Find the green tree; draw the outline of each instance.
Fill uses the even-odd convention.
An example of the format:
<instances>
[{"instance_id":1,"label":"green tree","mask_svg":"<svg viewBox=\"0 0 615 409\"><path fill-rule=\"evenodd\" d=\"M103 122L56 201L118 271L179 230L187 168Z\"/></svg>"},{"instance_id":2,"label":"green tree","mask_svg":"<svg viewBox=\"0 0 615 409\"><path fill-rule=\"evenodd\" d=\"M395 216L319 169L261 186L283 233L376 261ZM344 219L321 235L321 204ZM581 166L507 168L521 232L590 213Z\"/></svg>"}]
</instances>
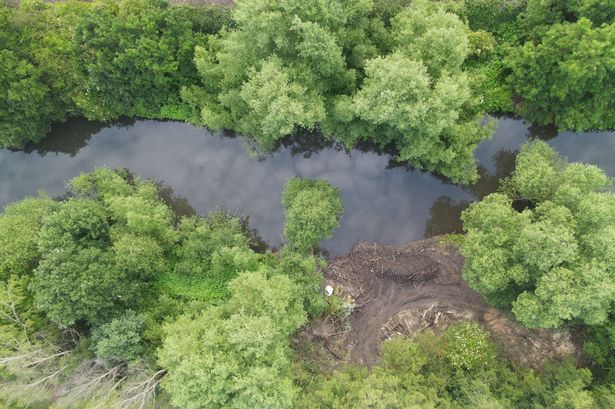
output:
<instances>
[{"instance_id":1,"label":"green tree","mask_svg":"<svg viewBox=\"0 0 615 409\"><path fill-rule=\"evenodd\" d=\"M62 248L58 248L52 253L44 257L34 273L36 279L31 288L35 294L35 304L53 321L63 327L71 326L81 320L97 323L108 319L115 309L116 305L127 295L124 277L113 268L113 261L111 255L100 248L92 247L83 248L69 247L68 243Z\"/></svg>"},{"instance_id":2,"label":"green tree","mask_svg":"<svg viewBox=\"0 0 615 409\"><path fill-rule=\"evenodd\" d=\"M207 47L197 47L195 61L200 74L203 86L199 93L193 88L189 95L201 97L202 121L209 127L237 129L255 138L266 147L271 147L273 142L300 127L312 128L323 119L327 99L341 91L351 92L354 86L355 73L347 67L349 62L359 64L362 59L377 52L366 27L371 6L369 1L352 2L343 0L329 2L307 1L268 2L263 0L238 1L232 15L238 29L224 33L218 38L210 38Z\"/></svg>"},{"instance_id":3,"label":"green tree","mask_svg":"<svg viewBox=\"0 0 615 409\"><path fill-rule=\"evenodd\" d=\"M43 217L54 208L54 202L49 198L43 196L35 198L27 198L17 203L7 206L0 218L0 281L12 276L23 276L30 275L38 261L37 243Z\"/></svg>"},{"instance_id":4,"label":"green tree","mask_svg":"<svg viewBox=\"0 0 615 409\"><path fill-rule=\"evenodd\" d=\"M535 38L539 38L550 26L564 22L575 22L582 18L585 18L592 21L596 28L605 23L608 24L612 23L615 15L615 3L611 0L527 0L527 5L526 9L522 15L522 22L527 33Z\"/></svg>"},{"instance_id":5,"label":"green tree","mask_svg":"<svg viewBox=\"0 0 615 409\"><path fill-rule=\"evenodd\" d=\"M0 147L22 147L28 141L36 142L41 140L49 130L52 122L64 120L68 115L76 112L72 100L80 83L80 79L74 45L72 41L72 30L88 5L84 2L71 1L51 4L37 0L23 0L15 8L0 3L0 42L2 46L0 62L1 67L0 74Z\"/></svg>"},{"instance_id":6,"label":"green tree","mask_svg":"<svg viewBox=\"0 0 615 409\"><path fill-rule=\"evenodd\" d=\"M428 409L436 407L436 403L425 396L419 391L406 389L400 378L389 372L377 368L371 371L362 367L351 367L343 371L337 371L327 379L321 379L317 387L299 403L298 408L347 409L373 408L378 409L415 409L424 408Z\"/></svg>"},{"instance_id":7,"label":"green tree","mask_svg":"<svg viewBox=\"0 0 615 409\"><path fill-rule=\"evenodd\" d=\"M525 10L528 0L464 0L464 14L468 19L470 27L474 30L482 29L492 32L497 32L501 30L503 26L513 24L518 16Z\"/></svg>"},{"instance_id":8,"label":"green tree","mask_svg":"<svg viewBox=\"0 0 615 409\"><path fill-rule=\"evenodd\" d=\"M194 47L199 41L199 36L194 33L192 23L183 11L170 7L166 0L125 0L120 2L108 1L96 1L80 20L75 31L75 41L80 65L83 70L84 81L75 100L82 113L88 118L107 120L116 118L122 115L148 117L162 117L166 114L175 119L185 119L178 101L180 88L195 80L195 72L191 61Z\"/></svg>"},{"instance_id":9,"label":"green tree","mask_svg":"<svg viewBox=\"0 0 615 409\"><path fill-rule=\"evenodd\" d=\"M137 178L130 182L127 174L101 168L89 174L82 174L68 184L75 197L56 205L55 210L44 217L38 240L38 248L41 260L35 270L35 279L31 286L36 304L53 321L61 326L71 326L78 322L93 324L103 323L126 307L137 307L166 268L166 260L176 236L171 224L172 214L168 207L157 198L157 191L153 183L141 181Z\"/></svg>"},{"instance_id":10,"label":"green tree","mask_svg":"<svg viewBox=\"0 0 615 409\"><path fill-rule=\"evenodd\" d=\"M322 283L323 279L322 272L326 267L326 261L316 256L309 256L291 251L287 248L283 248L281 252L281 259L276 269L278 273L290 277L298 286L304 305L304 309L310 318L319 316L325 311L327 304L322 289Z\"/></svg>"},{"instance_id":11,"label":"green tree","mask_svg":"<svg viewBox=\"0 0 615 409\"><path fill-rule=\"evenodd\" d=\"M0 51L0 112L0 143L2 147L21 147L28 141L40 141L49 129L51 120L54 118L53 109L49 88L43 83L41 70L25 59L19 58L12 50L4 49Z\"/></svg>"},{"instance_id":12,"label":"green tree","mask_svg":"<svg viewBox=\"0 0 615 409\"><path fill-rule=\"evenodd\" d=\"M278 58L272 57L263 63L260 71L252 70L249 75L248 80L242 87L239 95L245 103L247 110L237 130L246 134L254 136L262 146L268 149L273 148L275 141L286 135L290 134L298 127L310 129L323 120L325 115L323 98L293 80Z\"/></svg>"},{"instance_id":13,"label":"green tree","mask_svg":"<svg viewBox=\"0 0 615 409\"><path fill-rule=\"evenodd\" d=\"M398 158L420 168L440 173L456 181L464 183L475 180L477 176L473 151L477 144L487 136L488 129L481 127L477 120L461 124L457 122L461 107L468 102L470 95L467 81L464 76L453 76L446 74L434 83L422 62L413 60L399 52L383 58L372 60L367 64L367 78L363 87L356 95L353 101L355 111L359 118L369 123L374 135L378 135L374 141L383 146L394 144L398 150Z\"/></svg>"},{"instance_id":14,"label":"green tree","mask_svg":"<svg viewBox=\"0 0 615 409\"><path fill-rule=\"evenodd\" d=\"M343 205L338 190L326 181L294 178L287 182L282 198L282 203L286 210L286 219L284 227L284 235L291 248L303 253L311 252L319 241L331 237L334 231L339 225L339 220L343 212Z\"/></svg>"},{"instance_id":15,"label":"green tree","mask_svg":"<svg viewBox=\"0 0 615 409\"><path fill-rule=\"evenodd\" d=\"M94 345L94 351L98 357L108 360L111 364L115 365L121 362L128 362L138 358L143 351L141 333L144 323L143 317L139 316L132 311L128 310L125 314L113 320L98 327L93 331L92 338Z\"/></svg>"},{"instance_id":16,"label":"green tree","mask_svg":"<svg viewBox=\"0 0 615 409\"><path fill-rule=\"evenodd\" d=\"M163 382L163 387L169 394L174 405L187 409L202 408L291 408L297 391L291 379L287 340L287 336L306 321L297 287L286 277L277 275L268 279L261 272L241 274L230 283L232 297L221 306L209 308L195 317L183 316L166 328L166 337L159 355L159 363L169 371Z\"/></svg>"},{"instance_id":17,"label":"green tree","mask_svg":"<svg viewBox=\"0 0 615 409\"><path fill-rule=\"evenodd\" d=\"M612 315L608 319L604 324L587 328L584 334L584 339L583 350L586 355L591 361L591 368L594 375L605 383L609 382L615 386L615 320Z\"/></svg>"},{"instance_id":18,"label":"green tree","mask_svg":"<svg viewBox=\"0 0 615 409\"><path fill-rule=\"evenodd\" d=\"M615 41L615 25L611 24L592 28L592 22L584 17L575 22L556 24L547 29L538 42L528 41L509 56L509 61L512 71L511 79L513 87L522 99L519 109L520 113L530 120L542 124L554 124L560 128L577 130L598 129L612 129L615 125L612 113L615 108L615 79L612 61L614 57Z\"/></svg>"},{"instance_id":19,"label":"green tree","mask_svg":"<svg viewBox=\"0 0 615 409\"><path fill-rule=\"evenodd\" d=\"M491 194L465 211L462 217L467 234L462 247L465 258L463 277L492 304L512 310L518 320L530 327L556 327L579 320L589 325L605 323L615 297L615 286L613 281L615 242L613 233L615 220L615 197L611 190L611 181L598 167L576 163L568 163L542 141L525 144L518 155L516 168L511 180L513 198L500 193ZM527 200L531 205L521 212L513 208L513 199Z\"/></svg>"},{"instance_id":20,"label":"green tree","mask_svg":"<svg viewBox=\"0 0 615 409\"><path fill-rule=\"evenodd\" d=\"M361 140L372 141L381 146L392 145L399 153L398 158L420 168L439 172L457 181L467 182L477 178L472 152L478 142L488 136L490 129L481 127L468 81L461 69L468 52L467 28L458 17L426 2L418 2L389 21L392 10L402 10L395 5L390 11L375 9L371 1L286 1L273 3L262 0L246 0L238 2L233 14L237 29L209 39L207 46L195 49L195 62L201 76L202 86L185 88L182 95L191 106L200 107L201 117L196 120L216 129L229 128L253 137L262 148L271 149L279 139L300 129L321 128L326 136L344 142L349 148ZM407 81L415 75L419 79Z\"/></svg>"},{"instance_id":21,"label":"green tree","mask_svg":"<svg viewBox=\"0 0 615 409\"><path fill-rule=\"evenodd\" d=\"M401 12L392 21L393 53L367 61L365 66L366 78L352 99L338 97L333 115L338 124L332 123L330 133L339 133L346 142L352 144L358 139L369 139L382 147L390 145L395 146L398 159L421 169L440 173L457 182L466 183L476 180L477 176L473 151L479 142L488 137L492 131L491 126L482 126L476 113L475 102L467 76L461 68L469 53L468 30L458 17L439 8L431 7L427 2L416 2L411 8Z\"/></svg>"}]
</instances>

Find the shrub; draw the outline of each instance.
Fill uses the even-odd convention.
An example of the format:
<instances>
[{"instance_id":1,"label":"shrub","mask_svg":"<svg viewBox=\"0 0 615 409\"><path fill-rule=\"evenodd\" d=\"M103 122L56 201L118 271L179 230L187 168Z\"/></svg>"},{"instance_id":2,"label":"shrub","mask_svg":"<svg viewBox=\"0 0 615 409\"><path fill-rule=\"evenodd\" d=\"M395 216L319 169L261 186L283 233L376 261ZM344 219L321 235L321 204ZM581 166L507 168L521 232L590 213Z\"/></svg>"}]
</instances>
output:
<instances>
[{"instance_id":1,"label":"shrub","mask_svg":"<svg viewBox=\"0 0 615 409\"><path fill-rule=\"evenodd\" d=\"M611 24L592 28L592 21L582 18L573 23L565 23L548 26L538 42L529 41L509 54L508 63L512 70L511 81L516 93L522 98L518 112L531 121L546 125L554 124L559 128L579 131L594 129L602 130L615 128L615 122L612 113L615 109L615 74L613 65L609 63L609 55L614 46L615 26Z\"/></svg>"},{"instance_id":2,"label":"shrub","mask_svg":"<svg viewBox=\"0 0 615 409\"><path fill-rule=\"evenodd\" d=\"M495 362L496 355L494 346L489 333L483 330L474 322L460 322L449 327L444 336L447 343L446 354L446 358L455 369L472 370L487 369L491 364Z\"/></svg>"},{"instance_id":3,"label":"shrub","mask_svg":"<svg viewBox=\"0 0 615 409\"><path fill-rule=\"evenodd\" d=\"M306 318L297 286L287 277L276 275L268 280L262 272L241 274L229 284L232 294L229 300L218 307L210 308L194 317L185 315L166 327L166 337L159 355L159 363L169 371L163 382L163 387L169 394L174 405L188 409L222 408L227 407L265 409L291 409L297 391L291 379L287 337L305 322Z\"/></svg>"},{"instance_id":4,"label":"shrub","mask_svg":"<svg viewBox=\"0 0 615 409\"><path fill-rule=\"evenodd\" d=\"M335 230L339 225L339 220L343 212L343 205L338 190L326 181L293 178L287 183L281 199L286 211L286 219L284 227L284 235L291 248L303 253L312 251L320 240L330 238Z\"/></svg>"},{"instance_id":5,"label":"shrub","mask_svg":"<svg viewBox=\"0 0 615 409\"><path fill-rule=\"evenodd\" d=\"M462 215L466 237L461 248L465 258L463 277L492 304L506 308L511 308L517 319L527 326L553 328L572 322L583 322L591 326L605 322L615 300L615 288L611 276L615 263L615 195L609 190L613 182L596 166L577 163L568 163L544 142L536 141L523 146L517 158L516 168L511 179L512 198L500 193L489 194L480 202L472 204ZM524 199L529 206L519 213L513 206L513 199Z\"/></svg>"},{"instance_id":6,"label":"shrub","mask_svg":"<svg viewBox=\"0 0 615 409\"><path fill-rule=\"evenodd\" d=\"M141 337L141 332L144 325L144 318L129 309L120 317L114 319L108 323L103 324L95 329L92 334L93 348L97 356L108 361L113 365L123 362L128 362L136 359L141 355L143 348Z\"/></svg>"},{"instance_id":7,"label":"shrub","mask_svg":"<svg viewBox=\"0 0 615 409\"><path fill-rule=\"evenodd\" d=\"M508 23L513 23L521 12L525 10L527 0L464 0L464 10L469 22L470 27L474 30L482 29L492 32L497 32L500 27Z\"/></svg>"}]
</instances>

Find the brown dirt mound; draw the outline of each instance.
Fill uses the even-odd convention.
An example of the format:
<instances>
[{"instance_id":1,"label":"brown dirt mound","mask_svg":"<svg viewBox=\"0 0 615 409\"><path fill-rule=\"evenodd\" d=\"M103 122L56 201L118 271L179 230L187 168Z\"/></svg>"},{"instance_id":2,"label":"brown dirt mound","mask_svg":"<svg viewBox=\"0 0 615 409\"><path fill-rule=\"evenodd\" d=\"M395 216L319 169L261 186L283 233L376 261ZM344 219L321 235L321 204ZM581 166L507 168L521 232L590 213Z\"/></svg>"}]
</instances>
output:
<instances>
[{"instance_id":1,"label":"brown dirt mound","mask_svg":"<svg viewBox=\"0 0 615 409\"><path fill-rule=\"evenodd\" d=\"M369 365L376 362L381 341L395 336L415 334L426 329L443 330L451 323L461 320L475 320L491 331L500 349L516 362L529 365L537 365L549 358L576 354L576 349L567 332L542 331L531 331L520 326L504 314L488 306L477 292L471 289L461 277L463 258L454 245L440 244L440 239L436 237L399 246L392 246L363 242L356 245L350 253L332 260L325 274L325 284L333 286L337 294L346 300L345 305L346 316L334 321L328 320L316 322L301 335L311 340L323 341L327 350L338 359Z\"/></svg>"}]
</instances>

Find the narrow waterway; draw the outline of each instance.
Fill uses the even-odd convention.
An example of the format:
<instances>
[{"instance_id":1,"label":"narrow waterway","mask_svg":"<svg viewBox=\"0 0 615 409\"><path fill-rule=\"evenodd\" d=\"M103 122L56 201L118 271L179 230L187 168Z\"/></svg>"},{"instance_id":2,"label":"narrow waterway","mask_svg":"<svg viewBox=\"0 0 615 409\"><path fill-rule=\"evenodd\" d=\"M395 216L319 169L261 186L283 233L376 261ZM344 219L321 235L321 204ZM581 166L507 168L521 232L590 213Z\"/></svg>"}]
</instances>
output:
<instances>
[{"instance_id":1,"label":"narrow waterway","mask_svg":"<svg viewBox=\"0 0 615 409\"><path fill-rule=\"evenodd\" d=\"M265 158L256 158L247 154L241 138L233 138L181 123L140 120L118 122L111 125L76 119L55 126L48 138L38 145L18 151L0 150L0 206L5 205L42 190L54 195L63 194L65 181L82 172L90 171L97 166L122 167L142 176L163 183L176 199L175 203L182 212L194 211L205 214L212 210L223 209L250 217L249 222L272 247L280 244L283 216L280 195L287 180L294 176L326 179L340 189L346 207L339 230L323 245L333 256L349 251L358 240L395 244L460 229L459 214L468 204L497 188L497 179L510 173L518 147L529 138L538 137L546 141L572 160L596 164L605 169L609 175L615 176L615 132L587 133L564 132L557 134L551 130L530 127L520 120L501 118L494 138L481 144L476 152L482 177L478 184L468 187L457 186L431 174L399 166L386 154L357 150L348 151L306 137L310 142L284 146Z\"/></svg>"}]
</instances>

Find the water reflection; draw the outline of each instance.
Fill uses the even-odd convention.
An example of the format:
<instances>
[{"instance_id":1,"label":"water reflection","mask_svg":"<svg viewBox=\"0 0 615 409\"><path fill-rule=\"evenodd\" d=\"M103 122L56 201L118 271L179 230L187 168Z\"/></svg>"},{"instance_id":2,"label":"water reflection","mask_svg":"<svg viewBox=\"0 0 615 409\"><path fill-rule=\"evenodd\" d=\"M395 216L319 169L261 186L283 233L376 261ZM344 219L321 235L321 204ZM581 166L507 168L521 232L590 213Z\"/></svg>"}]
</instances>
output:
<instances>
[{"instance_id":1,"label":"water reflection","mask_svg":"<svg viewBox=\"0 0 615 409\"><path fill-rule=\"evenodd\" d=\"M528 129L529 136L532 138L540 139L544 141L548 141L558 136L558 132L556 127L552 125L548 126L535 125L531 124Z\"/></svg>"},{"instance_id":2,"label":"water reflection","mask_svg":"<svg viewBox=\"0 0 615 409\"><path fill-rule=\"evenodd\" d=\"M105 128L112 127L121 128L130 126L134 124L135 120L127 118L122 118L110 124L98 121L91 121L81 118L75 118L66 122L54 124L50 134L44 139L36 144L29 143L24 147L23 151L27 153L37 152L41 157L49 153L65 153L72 157L76 155L81 149L87 146L92 136L96 134Z\"/></svg>"},{"instance_id":3,"label":"water reflection","mask_svg":"<svg viewBox=\"0 0 615 409\"><path fill-rule=\"evenodd\" d=\"M441 178L397 164L385 151L375 152L368 147L347 151L336 144L307 132L297 138L281 141L275 153L259 159L247 155L241 139L210 133L203 129L180 123L141 120L107 125L75 120L54 128L52 135L41 144L22 151L0 150L0 173L3 177L0 187L0 206L44 190L55 195L63 193L63 181L97 166L124 167L135 173L162 183L163 196L179 214L207 213L221 208L242 215L250 215L250 226L257 229L263 239L273 246L280 245L283 217L280 195L287 180L295 176L327 179L340 189L346 208L340 227L333 238L322 245L333 255L347 252L359 239L394 244L460 229L459 214L468 203L497 189L497 180L511 172L519 145L537 132L519 120L502 119L494 138L481 144L477 150L481 180L475 185L467 187L457 186ZM596 163L615 177L615 166L611 160L615 145L615 132L598 134L590 133L584 134L564 133L548 141L572 159Z\"/></svg>"},{"instance_id":4,"label":"water reflection","mask_svg":"<svg viewBox=\"0 0 615 409\"><path fill-rule=\"evenodd\" d=\"M268 158L284 150L289 150L292 156L301 156L304 158L309 158L313 155L318 153L326 149L333 149L339 151L345 150L343 146L329 139L325 138L321 132L305 130L302 130L291 136L285 137L278 141L272 152L266 155Z\"/></svg>"},{"instance_id":5,"label":"water reflection","mask_svg":"<svg viewBox=\"0 0 615 409\"><path fill-rule=\"evenodd\" d=\"M462 223L460 219L461 213L469 206L469 202L464 200L457 201L447 196L441 196L435 200L429 211L429 218L426 222L424 237L430 237L442 234L453 233L462 233Z\"/></svg>"},{"instance_id":6,"label":"water reflection","mask_svg":"<svg viewBox=\"0 0 615 409\"><path fill-rule=\"evenodd\" d=\"M157 182L158 189L160 197L164 203L168 205L172 209L174 213L176 223L182 217L188 217L193 216L197 214L196 210L191 206L187 198L178 195L173 191L172 187L167 184L163 182Z\"/></svg>"},{"instance_id":7,"label":"water reflection","mask_svg":"<svg viewBox=\"0 0 615 409\"><path fill-rule=\"evenodd\" d=\"M474 198L481 199L487 195L498 190L501 179L511 176L515 166L515 162L518 150L513 151L503 149L492 154L491 161L494 166L494 170L490 172L486 166L482 163L478 163L479 180L474 184L462 187L463 189L472 194Z\"/></svg>"}]
</instances>

